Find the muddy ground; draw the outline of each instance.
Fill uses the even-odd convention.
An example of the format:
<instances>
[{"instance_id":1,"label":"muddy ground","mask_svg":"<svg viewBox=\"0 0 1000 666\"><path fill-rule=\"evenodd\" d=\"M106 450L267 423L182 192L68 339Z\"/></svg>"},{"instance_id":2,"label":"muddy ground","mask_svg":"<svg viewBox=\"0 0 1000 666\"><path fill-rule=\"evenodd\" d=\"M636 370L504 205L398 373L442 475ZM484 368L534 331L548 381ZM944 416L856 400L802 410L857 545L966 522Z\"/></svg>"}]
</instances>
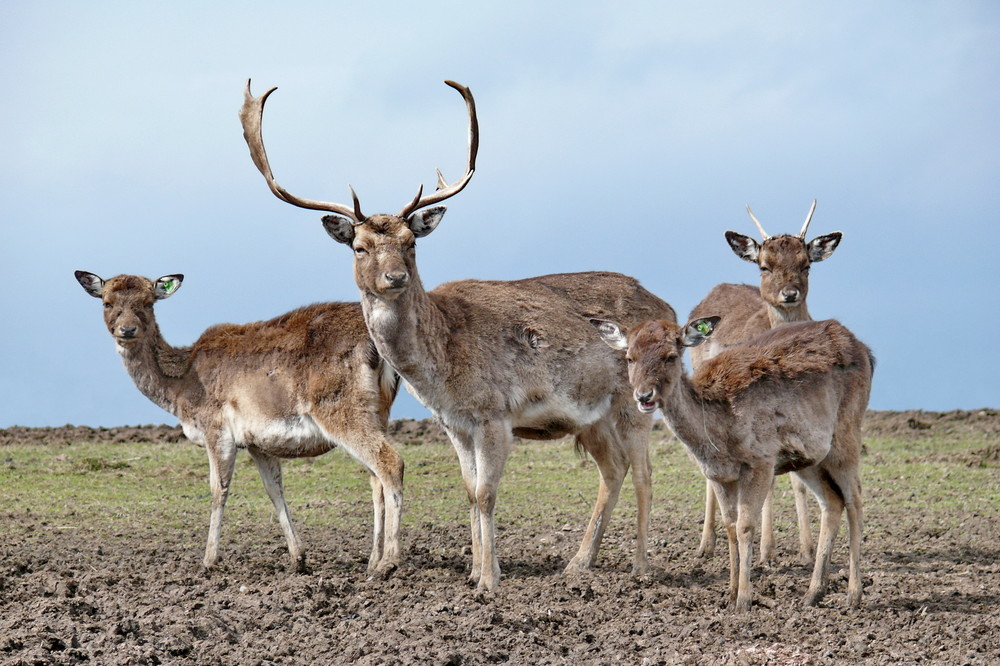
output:
<instances>
[{"instance_id":1,"label":"muddy ground","mask_svg":"<svg viewBox=\"0 0 1000 666\"><path fill-rule=\"evenodd\" d=\"M407 524L404 531L408 562L385 581L365 578L366 535L312 526L307 536L310 572L290 573L282 548L262 548L260 543L276 543L273 524L224 534L226 558L218 571L200 572L202 528L149 524L140 530L97 537L85 530L34 529L32 515L0 511L0 664L92 663L97 664L321 664L325 663L534 664L661 664L684 663L757 664L887 663L987 664L1000 662L1000 533L996 506L929 507L922 513L910 503L894 512L891 504L867 510L863 559L865 599L861 610L844 609L846 582L844 536L839 539L831 592L817 609L801 606L810 571L796 561L792 543L781 543L778 563L754 571L756 604L750 613L738 616L722 607L728 564L720 555L706 562L695 559L698 525L659 510L652 531L652 574L638 579L628 574L632 549L609 547L630 537L629 528L610 533L595 571L567 578L561 571L577 546L583 524L503 527L499 536L504 579L499 594L481 597L465 584L469 559L466 525ZM866 426L867 437L913 437L976 433L986 445L949 455L948 464L998 468L1000 417L994 409L971 412L870 413ZM0 430L0 447L20 442L176 441L182 438L177 428L99 429L69 428ZM432 423L399 422L392 435L396 442L442 437ZM30 541L2 535L32 533Z\"/></svg>"}]
</instances>

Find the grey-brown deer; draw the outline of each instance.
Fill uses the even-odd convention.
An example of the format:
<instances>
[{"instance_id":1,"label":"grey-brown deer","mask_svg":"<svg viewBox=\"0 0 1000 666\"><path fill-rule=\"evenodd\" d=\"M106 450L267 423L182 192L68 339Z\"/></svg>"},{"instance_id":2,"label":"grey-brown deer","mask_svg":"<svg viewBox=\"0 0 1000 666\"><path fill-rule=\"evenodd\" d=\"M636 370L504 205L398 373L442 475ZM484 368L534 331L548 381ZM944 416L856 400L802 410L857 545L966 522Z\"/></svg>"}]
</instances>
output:
<instances>
[{"instance_id":1,"label":"grey-brown deer","mask_svg":"<svg viewBox=\"0 0 1000 666\"><path fill-rule=\"evenodd\" d=\"M296 206L331 212L321 220L330 237L353 248L355 276L368 329L380 354L400 373L423 404L440 420L458 455L469 502L473 559L470 580L481 591L495 591L501 578L495 543L495 510L497 490L515 436L544 440L570 436L596 460L601 478L597 501L581 544L566 570L591 568L629 467L637 496L638 518L634 572L647 571L647 535L652 488L648 445L651 417L633 410L623 360L606 348L589 324L589 318L604 316L634 323L651 318L676 319L672 308L627 276L602 272L550 275L509 282L461 280L425 292L416 267L416 241L434 231L446 211L442 205L427 208L460 192L473 176L479 138L474 98L467 87L448 81L465 99L469 116L469 147L466 174L450 186L438 171L438 189L425 197L423 190L397 214L363 215L356 194L352 206L300 199L276 184L262 142L260 121L269 92L256 99L247 87L241 118L252 159L277 197Z\"/></svg>"},{"instance_id":2,"label":"grey-brown deer","mask_svg":"<svg viewBox=\"0 0 1000 666\"><path fill-rule=\"evenodd\" d=\"M692 378L685 374L681 358L684 348L698 346L710 337L720 319L714 316L694 319L682 327L668 321L648 321L629 330L613 321L597 320L593 322L610 347L626 351L630 381L640 411L650 413L660 408L666 422L696 460L719 500L729 543L730 563L729 604L738 611L749 610L752 599L750 575L754 531L774 475L794 471L816 496L821 508L821 525L812 577L805 598L806 605L815 605L825 593L833 545L845 507L849 529L849 575L846 601L850 608L860 606L862 591L859 568L862 521L862 504L860 474L861 424L868 401L874 362L869 349L835 320L793 323L767 331L704 362Z\"/></svg>"},{"instance_id":3,"label":"grey-brown deer","mask_svg":"<svg viewBox=\"0 0 1000 666\"><path fill-rule=\"evenodd\" d=\"M730 230L725 235L728 243L738 257L758 266L760 273L760 288L744 284L718 284L691 312L690 319L716 314L724 315L719 327L707 343L691 350L691 362L695 370L720 351L784 323L811 320L806 301L809 285L810 265L830 257L841 241L841 232L825 234L806 242L806 234L816 207L814 199L799 234L768 235L749 207L747 212L762 236L762 243ZM799 558L806 563L812 562L814 548L810 527L805 487L795 474L790 475L799 528ZM708 557L714 554L716 498L708 482L705 497L705 516L698 556ZM773 524L773 489L765 501L762 516L760 563L772 560L776 554Z\"/></svg>"},{"instance_id":4,"label":"grey-brown deer","mask_svg":"<svg viewBox=\"0 0 1000 666\"><path fill-rule=\"evenodd\" d=\"M164 340L154 315L154 303L173 295L182 284L183 274L168 275L155 280L135 275L121 275L105 280L92 273L77 270L76 277L87 293L103 301L105 323L129 374L144 396L178 418L188 439L207 448L212 504L204 566L211 569L218 562L221 525L238 449L246 448L254 461L284 533L294 569L305 570L305 551L295 531L284 496L280 458L316 457L339 445L369 470L374 508L373 546L369 559L369 571L382 577L400 564L399 530L403 485L403 461L385 437L390 408L398 389L398 376L380 357L369 339L359 303L321 303L301 308L271 320L240 325L223 323L207 329L191 347L173 347Z\"/></svg>"}]
</instances>

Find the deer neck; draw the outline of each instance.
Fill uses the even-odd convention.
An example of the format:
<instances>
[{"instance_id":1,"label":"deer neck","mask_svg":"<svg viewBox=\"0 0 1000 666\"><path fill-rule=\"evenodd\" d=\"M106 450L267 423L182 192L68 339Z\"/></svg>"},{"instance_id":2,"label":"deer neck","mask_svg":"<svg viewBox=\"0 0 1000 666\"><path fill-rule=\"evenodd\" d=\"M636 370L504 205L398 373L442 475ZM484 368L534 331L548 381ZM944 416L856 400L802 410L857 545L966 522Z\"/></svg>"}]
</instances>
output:
<instances>
[{"instance_id":1,"label":"deer neck","mask_svg":"<svg viewBox=\"0 0 1000 666\"><path fill-rule=\"evenodd\" d=\"M661 410L666 422L694 457L701 462L711 459L725 449L727 439L724 427L728 406L720 402L707 400L701 397L693 386L688 376L682 375L679 381L674 382L669 392L662 396Z\"/></svg>"},{"instance_id":2,"label":"deer neck","mask_svg":"<svg viewBox=\"0 0 1000 666\"><path fill-rule=\"evenodd\" d=\"M418 274L414 270L408 288L396 298L386 299L370 291L363 291L361 297L362 309L367 327L378 352L411 386L423 395L427 388L433 385L434 378L442 376L441 371L444 366L446 340L450 333L443 314L424 289Z\"/></svg>"},{"instance_id":3,"label":"deer neck","mask_svg":"<svg viewBox=\"0 0 1000 666\"><path fill-rule=\"evenodd\" d=\"M777 307L770 304L767 305L767 311L770 327L774 328L786 323L808 321L812 320L805 301L793 307Z\"/></svg>"},{"instance_id":4,"label":"deer neck","mask_svg":"<svg viewBox=\"0 0 1000 666\"><path fill-rule=\"evenodd\" d=\"M127 371L141 393L158 406L176 416L180 416L177 412L177 397L190 367L192 358L192 351L190 347L180 348L173 347L164 340L155 322L146 336L141 340L129 345L117 345L118 350Z\"/></svg>"}]
</instances>

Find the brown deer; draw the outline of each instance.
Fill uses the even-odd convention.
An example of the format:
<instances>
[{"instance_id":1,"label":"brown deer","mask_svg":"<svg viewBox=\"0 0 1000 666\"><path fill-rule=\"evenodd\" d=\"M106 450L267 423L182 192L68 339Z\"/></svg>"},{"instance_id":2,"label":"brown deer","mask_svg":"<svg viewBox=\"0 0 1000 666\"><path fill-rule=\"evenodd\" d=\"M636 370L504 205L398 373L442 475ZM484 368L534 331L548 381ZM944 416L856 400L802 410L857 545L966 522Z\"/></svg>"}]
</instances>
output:
<instances>
[{"instance_id":1,"label":"brown deer","mask_svg":"<svg viewBox=\"0 0 1000 666\"><path fill-rule=\"evenodd\" d=\"M822 510L819 545L805 603L814 606L825 592L833 544L845 506L849 529L849 558L848 607L859 607L862 593L859 572L862 514L860 475L861 423L868 402L874 361L868 348L835 320L793 323L765 332L704 362L692 379L685 375L681 358L684 348L698 346L711 336L720 317L696 318L683 327L668 321L649 321L629 331L613 321L593 321L609 346L626 351L630 380L640 412L650 413L660 408L665 420L697 462L719 500L729 542L730 568L729 603L738 611L747 611L751 603L750 573L754 530L775 475L795 471L816 497Z\"/></svg>"},{"instance_id":2,"label":"brown deer","mask_svg":"<svg viewBox=\"0 0 1000 666\"><path fill-rule=\"evenodd\" d=\"M691 349L692 367L697 371L703 362L722 350L784 323L811 320L806 304L810 265L830 257L841 241L841 232L826 234L806 242L806 232L817 206L814 200L798 235L769 236L747 205L747 211L762 237L761 244L747 236L731 231L725 232L726 239L737 256L759 267L761 278L759 289L745 284L718 284L692 311L690 318L698 318L713 314L724 314L723 319L714 335L706 344ZM799 557L805 564L813 560L813 542L809 524L806 490L794 473L790 475L799 527ZM709 482L706 486L705 516L701 540L697 554L709 558L714 552L716 499ZM764 503L760 556L761 563L772 560L776 553L773 527L772 490Z\"/></svg>"},{"instance_id":3,"label":"brown deer","mask_svg":"<svg viewBox=\"0 0 1000 666\"><path fill-rule=\"evenodd\" d=\"M651 417L633 410L623 360L608 350L591 328L588 318L605 315L633 323L652 318L676 319L670 306L641 287L634 278L603 272L551 275L509 282L466 280L447 283L425 292L416 265L416 240L434 231L445 213L444 206L428 207L460 192L473 175L478 144L478 127L473 96L467 87L448 81L466 100L470 120L468 164L464 177L449 186L438 171L438 191L424 197L423 190L397 214L364 215L352 188L353 206L299 199L275 183L263 146L260 123L267 94L255 99L247 86L241 117L252 158L276 197L297 206L332 212L322 219L329 236L353 248L355 276L368 329L380 354L398 371L421 402L438 417L457 452L470 505L473 562L470 580L481 591L495 591L501 577L495 542L495 508L498 486L515 436L544 440L574 435L576 444L595 458L601 477L598 498L579 549L566 570L591 568L630 465L639 508L634 572L648 570L646 548L652 479L648 449Z\"/></svg>"},{"instance_id":4,"label":"brown deer","mask_svg":"<svg viewBox=\"0 0 1000 666\"><path fill-rule=\"evenodd\" d=\"M316 457L339 445L369 470L374 508L373 548L369 560L369 571L383 577L400 563L399 529L402 504L403 461L385 438L389 411L398 389L398 376L377 354L368 336L359 303L325 303L304 307L267 321L244 324L220 324L207 329L191 347L173 347L164 340L154 316L153 304L177 292L184 275L167 275L154 281L136 275L121 275L105 280L89 272L75 271L76 278L87 292L103 301L105 322L131 379L147 398L178 418L188 439L207 448L213 506L203 566L211 569L218 561L222 518L233 475L237 450L245 447L253 459L278 516L295 570L305 570L305 553L293 525L284 497L280 458Z\"/></svg>"}]
</instances>

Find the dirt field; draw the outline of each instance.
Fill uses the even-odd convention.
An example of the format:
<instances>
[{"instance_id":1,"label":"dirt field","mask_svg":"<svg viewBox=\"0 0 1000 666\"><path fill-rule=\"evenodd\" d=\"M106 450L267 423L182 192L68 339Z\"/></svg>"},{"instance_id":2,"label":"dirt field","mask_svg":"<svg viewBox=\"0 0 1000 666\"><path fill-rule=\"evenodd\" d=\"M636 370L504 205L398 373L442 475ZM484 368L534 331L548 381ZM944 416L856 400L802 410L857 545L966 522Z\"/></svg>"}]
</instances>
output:
<instances>
[{"instance_id":1,"label":"dirt field","mask_svg":"<svg viewBox=\"0 0 1000 666\"><path fill-rule=\"evenodd\" d=\"M404 530L407 563L386 581L365 579L369 504L365 493L348 498L356 528L299 521L311 571L292 574L276 524L263 518L226 524L223 531L223 564L209 575L199 570L208 515L207 493L195 503L204 509L197 519L161 519L143 512L123 526L61 507L75 522L57 524L0 490L0 664L323 664L327 663L532 664L758 664L895 663L983 664L1000 662L1000 415L994 411L871 413L866 423L865 530L862 564L865 596L861 610L845 610L846 554L844 528L839 536L830 593L818 609L801 606L810 571L795 560L792 524L779 533L779 562L753 571L755 608L739 616L722 608L729 566L723 554L705 562L694 557L699 532L700 484L695 478L676 500L660 461L686 463L677 443L654 431L655 509L651 531L652 575L637 579L630 575L633 530L628 481L596 569L585 576L564 577L561 570L575 551L589 511L554 512L548 520L525 521L500 506L500 553L504 579L499 593L482 598L465 584L470 556L465 508L455 506L457 518L426 520L408 506ZM69 428L0 430L0 483L28 467L18 459L18 446L73 447L85 442L169 444L183 439L176 428ZM421 474L419 446L440 446L441 434L430 422L397 422L392 436L407 460L408 494ZM524 458L507 470L513 475L554 444L524 443ZM587 505L592 501L597 478L592 467L582 473ZM263 495L259 482L245 471L237 482L249 494ZM878 442L904 442L902 455L879 451ZM185 472L207 487L207 463ZM293 515L301 508L301 498L287 492ZM922 488L947 488L928 502Z\"/></svg>"}]
</instances>

